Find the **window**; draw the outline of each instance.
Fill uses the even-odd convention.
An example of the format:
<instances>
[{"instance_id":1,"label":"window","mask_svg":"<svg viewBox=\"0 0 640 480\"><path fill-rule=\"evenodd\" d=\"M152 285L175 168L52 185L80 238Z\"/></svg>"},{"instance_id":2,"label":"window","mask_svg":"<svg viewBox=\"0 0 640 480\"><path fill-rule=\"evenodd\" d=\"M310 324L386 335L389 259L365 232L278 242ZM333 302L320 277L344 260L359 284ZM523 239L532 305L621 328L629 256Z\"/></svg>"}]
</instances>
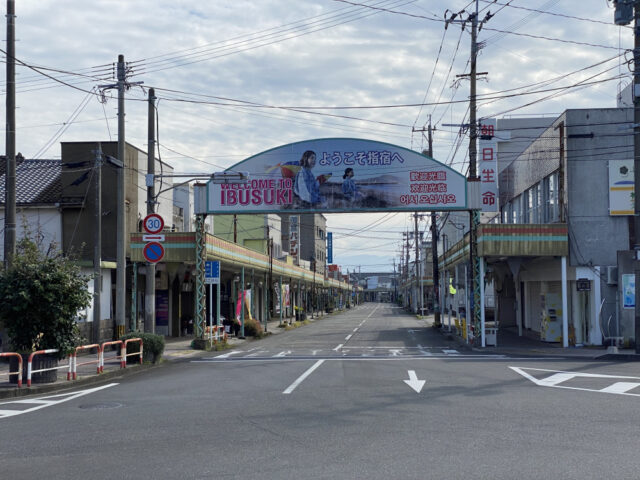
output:
<instances>
[{"instance_id":1,"label":"window","mask_svg":"<svg viewBox=\"0 0 640 480\"><path fill-rule=\"evenodd\" d=\"M544 217L544 221L550 223L559 222L558 197L558 179L557 172L545 178L543 182L543 194L544 198L543 203Z\"/></svg>"}]
</instances>

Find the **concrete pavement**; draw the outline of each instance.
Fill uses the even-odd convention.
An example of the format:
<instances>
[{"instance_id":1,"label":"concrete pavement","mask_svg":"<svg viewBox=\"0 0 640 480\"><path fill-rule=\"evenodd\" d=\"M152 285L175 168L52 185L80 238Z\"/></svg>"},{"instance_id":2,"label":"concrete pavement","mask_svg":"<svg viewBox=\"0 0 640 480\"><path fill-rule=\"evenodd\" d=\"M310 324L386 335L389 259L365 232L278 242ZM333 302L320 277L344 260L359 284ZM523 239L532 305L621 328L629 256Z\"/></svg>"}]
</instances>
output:
<instances>
[{"instance_id":1,"label":"concrete pavement","mask_svg":"<svg viewBox=\"0 0 640 480\"><path fill-rule=\"evenodd\" d=\"M189 359L203 355L211 355L210 351L193 349L192 344L194 335L176 338L171 337L165 338L165 347L162 357L163 361L157 364L128 364L125 369L120 369L120 362L116 358L118 352L112 351L105 352L104 372L96 374L96 364L78 365L76 380L67 380L67 359L61 361L57 382L43 384L34 384L30 387L26 387L26 381L20 389L14 384L10 384L6 375L0 376L0 399L42 394L63 391L83 385L90 385L127 376L133 375L147 369L160 367L171 363ZM266 331L267 335L278 335L285 332L290 319L284 317L282 321L278 318L268 322ZM242 338L228 336L228 348L233 348L244 343L260 340L250 337ZM93 356L79 357L79 363L89 361L96 355L94 352ZM0 373L9 372L8 364L0 364ZM326 318L327 314L308 319L313 322ZM339 311L331 315L339 314Z\"/></svg>"}]
</instances>

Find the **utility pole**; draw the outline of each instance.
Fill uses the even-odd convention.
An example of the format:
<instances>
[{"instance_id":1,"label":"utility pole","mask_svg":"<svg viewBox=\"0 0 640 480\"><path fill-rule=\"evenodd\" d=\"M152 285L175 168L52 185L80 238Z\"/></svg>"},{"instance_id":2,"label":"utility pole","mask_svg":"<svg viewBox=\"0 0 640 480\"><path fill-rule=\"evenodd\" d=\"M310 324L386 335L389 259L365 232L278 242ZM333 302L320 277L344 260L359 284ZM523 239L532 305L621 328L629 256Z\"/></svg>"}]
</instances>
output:
<instances>
[{"instance_id":1,"label":"utility pole","mask_svg":"<svg viewBox=\"0 0 640 480\"><path fill-rule=\"evenodd\" d=\"M477 135L476 103L477 51L478 9L478 0L475 1L476 9L474 14L472 14L471 52L470 71L470 99L469 130L470 137L469 150L469 174L468 181L473 182L478 181L476 164L477 158L477 147L476 143ZM476 210L470 210L470 236L469 249L471 273L470 277L469 294L471 295L470 310L468 317L469 321L476 327L474 331L476 339L478 336L478 328L479 322L476 321L476 317L479 313L476 308L479 301L476 292L479 273L479 267L476 256L477 226L479 222L479 212Z\"/></svg>"},{"instance_id":2,"label":"utility pole","mask_svg":"<svg viewBox=\"0 0 640 480\"><path fill-rule=\"evenodd\" d=\"M15 87L15 0L7 0L7 34L6 75L6 146L5 193L4 244L4 260L6 268L12 265L16 249L16 134L16 123L15 112L16 108Z\"/></svg>"},{"instance_id":3,"label":"utility pole","mask_svg":"<svg viewBox=\"0 0 640 480\"><path fill-rule=\"evenodd\" d=\"M636 354L640 354L640 243L640 70L639 66L640 60L640 0L633 2L634 12L634 71L633 92L634 114L634 179L635 183L634 200L634 232L635 240L634 247L635 257L634 261L635 285L635 319L634 323L635 335L635 350ZM616 14L621 6L623 7L618 0L616 7ZM629 8L631 2L625 2Z\"/></svg>"},{"instance_id":4,"label":"utility pole","mask_svg":"<svg viewBox=\"0 0 640 480\"><path fill-rule=\"evenodd\" d=\"M235 213L233 216L233 241L235 245L237 242L237 216Z\"/></svg>"},{"instance_id":5,"label":"utility pole","mask_svg":"<svg viewBox=\"0 0 640 480\"><path fill-rule=\"evenodd\" d=\"M634 200L635 212L634 223L635 243L634 247L635 253L634 269L635 275L635 350L636 354L640 354L640 280L640 238L640 90L640 70L639 66L640 60L640 2L635 0L634 7L634 83L633 87L634 117L634 177L635 185Z\"/></svg>"},{"instance_id":6,"label":"utility pole","mask_svg":"<svg viewBox=\"0 0 640 480\"><path fill-rule=\"evenodd\" d=\"M147 168L147 214L155 213L155 110L155 90L150 87L148 99L148 145ZM145 299L145 310L144 331L150 333L155 333L155 263L148 262L146 266Z\"/></svg>"},{"instance_id":7,"label":"utility pole","mask_svg":"<svg viewBox=\"0 0 640 480\"><path fill-rule=\"evenodd\" d=\"M119 55L117 67L118 111L118 160L124 165L117 170L117 224L116 233L117 255L116 288L116 328L117 326L116 339L125 333L125 320L126 312L125 308L126 292L126 256L125 247L126 243L125 194L125 170L126 166L125 155L125 104L124 100L126 75L124 59L124 55Z\"/></svg>"},{"instance_id":8,"label":"utility pole","mask_svg":"<svg viewBox=\"0 0 640 480\"><path fill-rule=\"evenodd\" d=\"M414 312L418 313L419 309L418 305L419 287L420 278L419 273L419 250L418 227L418 213L414 211L414 230L415 252L415 257L414 272L416 281L414 290L415 292L415 303Z\"/></svg>"},{"instance_id":9,"label":"utility pole","mask_svg":"<svg viewBox=\"0 0 640 480\"><path fill-rule=\"evenodd\" d=\"M95 155L94 171L95 179L95 183L94 238L94 254L93 258L94 276L93 322L92 329L93 343L100 343L101 301L102 277L101 266L101 260L102 244L101 240L102 234L101 222L102 212L102 190L101 186L102 154L101 144L98 143Z\"/></svg>"},{"instance_id":10,"label":"utility pole","mask_svg":"<svg viewBox=\"0 0 640 480\"><path fill-rule=\"evenodd\" d=\"M438 240L437 219L437 215L435 211L431 211L432 249L432 275L434 288L433 292L434 302L434 326L440 329L441 325L439 295L440 287L438 257ZM430 117L428 128L428 149L427 153L429 157L433 158L433 144L431 118Z\"/></svg>"}]
</instances>

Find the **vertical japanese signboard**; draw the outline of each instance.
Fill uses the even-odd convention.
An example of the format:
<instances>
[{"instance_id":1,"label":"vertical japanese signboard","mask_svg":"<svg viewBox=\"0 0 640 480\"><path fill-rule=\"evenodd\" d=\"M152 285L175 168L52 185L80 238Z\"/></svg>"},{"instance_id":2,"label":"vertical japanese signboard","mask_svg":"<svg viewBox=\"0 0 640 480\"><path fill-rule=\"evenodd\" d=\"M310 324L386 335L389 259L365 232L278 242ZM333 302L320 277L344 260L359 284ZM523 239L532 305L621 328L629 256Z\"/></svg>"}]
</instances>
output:
<instances>
[{"instance_id":1,"label":"vertical japanese signboard","mask_svg":"<svg viewBox=\"0 0 640 480\"><path fill-rule=\"evenodd\" d=\"M328 232L327 235L327 262L330 264L334 263L333 262L333 237L332 232Z\"/></svg>"},{"instance_id":2,"label":"vertical japanese signboard","mask_svg":"<svg viewBox=\"0 0 640 480\"><path fill-rule=\"evenodd\" d=\"M495 135L496 123L496 119L483 119L480 124L479 151L479 174L481 182L481 190L482 212L497 212L499 208L498 185L497 143Z\"/></svg>"},{"instance_id":3,"label":"vertical japanese signboard","mask_svg":"<svg viewBox=\"0 0 640 480\"><path fill-rule=\"evenodd\" d=\"M299 237L300 233L299 216L293 215L289 217L289 253L293 259L295 264L299 266Z\"/></svg>"}]
</instances>

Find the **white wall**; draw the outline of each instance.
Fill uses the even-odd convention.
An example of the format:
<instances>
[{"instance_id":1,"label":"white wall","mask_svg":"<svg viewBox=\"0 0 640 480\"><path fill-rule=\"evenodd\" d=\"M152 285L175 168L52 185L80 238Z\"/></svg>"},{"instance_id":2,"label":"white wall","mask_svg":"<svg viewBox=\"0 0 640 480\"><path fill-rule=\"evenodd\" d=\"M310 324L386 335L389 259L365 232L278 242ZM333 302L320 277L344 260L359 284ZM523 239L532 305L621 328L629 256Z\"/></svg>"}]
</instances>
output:
<instances>
[{"instance_id":1,"label":"white wall","mask_svg":"<svg viewBox=\"0 0 640 480\"><path fill-rule=\"evenodd\" d=\"M32 239L37 240L41 246L41 250L46 252L51 244L55 244L58 251L62 242L62 217L57 207L47 207L18 208L16 215L16 240L23 238L25 234L25 226ZM0 260L4 261L4 239L0 237ZM0 224L4 233L4 207L0 211Z\"/></svg>"},{"instance_id":2,"label":"white wall","mask_svg":"<svg viewBox=\"0 0 640 480\"><path fill-rule=\"evenodd\" d=\"M111 275L111 269L101 269L102 281L100 311L100 319L103 320L112 318L111 311L112 300ZM79 313L79 317L78 322L93 322L93 301L92 299L90 306ZM94 281L92 277L88 282L88 288L93 300L94 290ZM82 274L93 277L93 268L86 267L82 269Z\"/></svg>"}]
</instances>

